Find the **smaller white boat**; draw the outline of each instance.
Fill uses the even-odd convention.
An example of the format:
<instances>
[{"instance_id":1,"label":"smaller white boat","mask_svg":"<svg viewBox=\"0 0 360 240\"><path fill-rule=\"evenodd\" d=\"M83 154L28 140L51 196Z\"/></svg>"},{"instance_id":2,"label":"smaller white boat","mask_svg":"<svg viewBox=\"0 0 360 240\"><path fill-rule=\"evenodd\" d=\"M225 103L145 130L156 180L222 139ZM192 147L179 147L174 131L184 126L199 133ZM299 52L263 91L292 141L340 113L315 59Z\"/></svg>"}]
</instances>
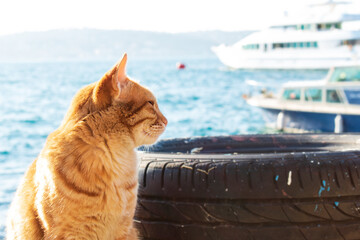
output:
<instances>
[{"instance_id":1,"label":"smaller white boat","mask_svg":"<svg viewBox=\"0 0 360 240\"><path fill-rule=\"evenodd\" d=\"M281 130L292 129L300 129L308 131L335 132L360 132L360 66L345 67L334 67L330 69L326 78L322 80L316 81L288 82L283 85L278 95L274 95L263 89L258 96L244 96L248 104L263 109L265 120L268 122L276 123L276 127Z\"/></svg>"}]
</instances>

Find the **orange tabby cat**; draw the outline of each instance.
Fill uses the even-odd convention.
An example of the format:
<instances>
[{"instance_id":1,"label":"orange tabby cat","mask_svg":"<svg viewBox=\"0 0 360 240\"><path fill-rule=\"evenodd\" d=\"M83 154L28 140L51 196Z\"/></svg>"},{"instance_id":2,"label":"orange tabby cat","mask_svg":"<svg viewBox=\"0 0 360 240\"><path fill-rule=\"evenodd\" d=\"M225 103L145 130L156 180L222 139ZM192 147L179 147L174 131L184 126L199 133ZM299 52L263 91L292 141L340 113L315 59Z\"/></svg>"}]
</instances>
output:
<instances>
[{"instance_id":1,"label":"orange tabby cat","mask_svg":"<svg viewBox=\"0 0 360 240\"><path fill-rule=\"evenodd\" d=\"M101 80L83 88L76 94L61 126L49 136L44 148L28 170L23 181L19 187L9 211L7 230L7 240L20 239L32 240L37 239L51 240L58 239L137 239L137 234L132 224L136 204L137 186L137 160L134 148L141 145L154 143L159 136L165 129L167 121L160 111L155 98L151 92L128 78L125 73L125 67L127 59L126 53L120 63L104 75Z\"/></svg>"}]
</instances>

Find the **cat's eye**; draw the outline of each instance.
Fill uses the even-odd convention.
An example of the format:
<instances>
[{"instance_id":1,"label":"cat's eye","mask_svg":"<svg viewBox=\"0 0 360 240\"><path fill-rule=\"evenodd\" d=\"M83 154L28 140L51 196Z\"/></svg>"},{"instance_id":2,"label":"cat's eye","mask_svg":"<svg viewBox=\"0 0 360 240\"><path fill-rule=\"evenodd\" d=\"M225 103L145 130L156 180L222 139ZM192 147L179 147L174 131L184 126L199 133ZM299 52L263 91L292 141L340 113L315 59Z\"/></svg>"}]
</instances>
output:
<instances>
[{"instance_id":1,"label":"cat's eye","mask_svg":"<svg viewBox=\"0 0 360 240\"><path fill-rule=\"evenodd\" d=\"M153 106L154 105L154 101L148 101L148 103L149 103Z\"/></svg>"}]
</instances>

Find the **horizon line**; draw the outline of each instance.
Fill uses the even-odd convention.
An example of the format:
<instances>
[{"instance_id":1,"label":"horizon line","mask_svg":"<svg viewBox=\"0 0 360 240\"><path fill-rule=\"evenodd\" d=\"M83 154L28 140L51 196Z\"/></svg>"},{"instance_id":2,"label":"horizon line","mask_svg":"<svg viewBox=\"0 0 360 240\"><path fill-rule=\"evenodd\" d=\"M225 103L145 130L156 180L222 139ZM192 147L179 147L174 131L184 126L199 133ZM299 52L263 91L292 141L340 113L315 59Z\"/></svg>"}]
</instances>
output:
<instances>
[{"instance_id":1,"label":"horizon line","mask_svg":"<svg viewBox=\"0 0 360 240\"><path fill-rule=\"evenodd\" d=\"M229 30L212 29L206 30L181 31L175 32L166 31L150 30L145 30L123 29L112 29L94 28L85 27L81 28L57 28L42 30L33 30L21 31L9 33L0 33L0 37L16 35L20 34L35 33L42 33L56 31L79 31L86 30L107 31L118 31L139 32L149 33L170 34L185 34L189 33L208 32L224 32L229 33L234 32L232 33L239 32L248 32L259 31L259 29Z\"/></svg>"}]
</instances>

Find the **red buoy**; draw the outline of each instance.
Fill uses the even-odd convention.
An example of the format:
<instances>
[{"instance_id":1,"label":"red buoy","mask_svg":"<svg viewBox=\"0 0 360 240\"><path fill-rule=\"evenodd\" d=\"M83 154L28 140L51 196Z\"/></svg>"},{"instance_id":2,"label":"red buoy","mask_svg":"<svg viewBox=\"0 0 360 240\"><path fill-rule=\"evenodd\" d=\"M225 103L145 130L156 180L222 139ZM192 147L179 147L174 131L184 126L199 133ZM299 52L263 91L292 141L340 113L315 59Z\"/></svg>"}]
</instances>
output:
<instances>
[{"instance_id":1,"label":"red buoy","mask_svg":"<svg viewBox=\"0 0 360 240\"><path fill-rule=\"evenodd\" d=\"M185 64L184 63L180 63L180 62L176 64L177 69L185 69Z\"/></svg>"}]
</instances>

